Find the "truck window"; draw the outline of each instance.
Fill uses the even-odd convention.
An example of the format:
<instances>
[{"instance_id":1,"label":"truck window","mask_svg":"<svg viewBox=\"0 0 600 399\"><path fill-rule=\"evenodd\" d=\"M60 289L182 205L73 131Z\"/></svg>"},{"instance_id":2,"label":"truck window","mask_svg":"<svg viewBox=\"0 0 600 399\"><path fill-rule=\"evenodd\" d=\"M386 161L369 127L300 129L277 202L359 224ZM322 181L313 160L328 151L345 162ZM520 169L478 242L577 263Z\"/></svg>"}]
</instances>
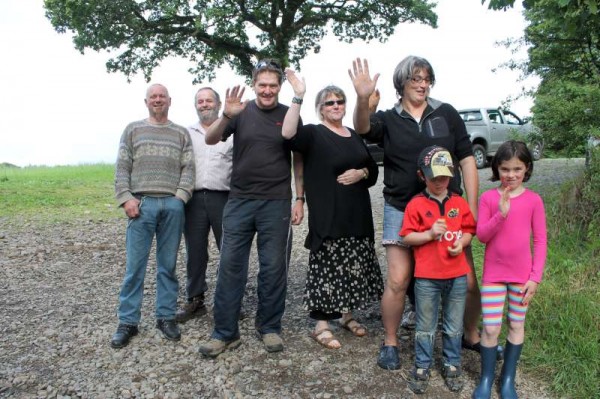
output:
<instances>
[{"instance_id":1,"label":"truck window","mask_svg":"<svg viewBox=\"0 0 600 399\"><path fill-rule=\"evenodd\" d=\"M515 125L519 125L522 123L521 122L517 116L511 112L505 111L504 113L504 117L506 121L507 124Z\"/></svg>"},{"instance_id":2,"label":"truck window","mask_svg":"<svg viewBox=\"0 0 600 399\"><path fill-rule=\"evenodd\" d=\"M460 114L464 122L475 121L479 121L483 120L481 113L482 112L476 111L470 111L466 112L460 112Z\"/></svg>"},{"instance_id":3,"label":"truck window","mask_svg":"<svg viewBox=\"0 0 600 399\"><path fill-rule=\"evenodd\" d=\"M499 112L496 110L488 110L488 116L490 120L491 123L500 124L502 123L502 119Z\"/></svg>"}]
</instances>

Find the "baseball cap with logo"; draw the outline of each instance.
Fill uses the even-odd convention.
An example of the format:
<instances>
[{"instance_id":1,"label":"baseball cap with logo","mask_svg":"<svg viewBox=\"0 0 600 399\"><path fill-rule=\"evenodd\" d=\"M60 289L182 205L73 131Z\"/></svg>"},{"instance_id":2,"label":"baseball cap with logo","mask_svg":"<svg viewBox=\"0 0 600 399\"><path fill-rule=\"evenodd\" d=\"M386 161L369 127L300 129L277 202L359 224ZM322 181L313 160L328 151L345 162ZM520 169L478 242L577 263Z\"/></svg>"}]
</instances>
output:
<instances>
[{"instance_id":1,"label":"baseball cap with logo","mask_svg":"<svg viewBox=\"0 0 600 399\"><path fill-rule=\"evenodd\" d=\"M420 153L418 160L418 166L425 176L426 178L431 179L440 176L445 176L454 177L454 164L451 155L448 150L440 146L429 146Z\"/></svg>"}]
</instances>

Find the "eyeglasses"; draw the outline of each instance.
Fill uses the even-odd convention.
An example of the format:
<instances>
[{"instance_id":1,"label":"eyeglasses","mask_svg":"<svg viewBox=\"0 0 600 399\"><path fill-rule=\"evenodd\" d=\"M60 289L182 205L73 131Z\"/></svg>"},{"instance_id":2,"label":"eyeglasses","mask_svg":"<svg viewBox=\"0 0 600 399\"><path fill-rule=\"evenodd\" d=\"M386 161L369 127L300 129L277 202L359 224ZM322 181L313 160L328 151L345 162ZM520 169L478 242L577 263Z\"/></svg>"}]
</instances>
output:
<instances>
[{"instance_id":1,"label":"eyeglasses","mask_svg":"<svg viewBox=\"0 0 600 399\"><path fill-rule=\"evenodd\" d=\"M340 100L334 100L326 101L322 103L325 106L332 106L335 104L340 105L344 105L346 101L347 100L342 99Z\"/></svg>"},{"instance_id":2,"label":"eyeglasses","mask_svg":"<svg viewBox=\"0 0 600 399\"><path fill-rule=\"evenodd\" d=\"M422 84L420 83L424 82L428 85L430 85L432 83L431 78L428 77L424 78L420 76L417 75L417 76L410 77L410 79L413 83L418 84Z\"/></svg>"},{"instance_id":3,"label":"eyeglasses","mask_svg":"<svg viewBox=\"0 0 600 399\"><path fill-rule=\"evenodd\" d=\"M274 68L280 70L282 70L281 66L277 63L271 60L262 60L264 61L260 61L256 66L255 69L258 70L265 68Z\"/></svg>"}]
</instances>

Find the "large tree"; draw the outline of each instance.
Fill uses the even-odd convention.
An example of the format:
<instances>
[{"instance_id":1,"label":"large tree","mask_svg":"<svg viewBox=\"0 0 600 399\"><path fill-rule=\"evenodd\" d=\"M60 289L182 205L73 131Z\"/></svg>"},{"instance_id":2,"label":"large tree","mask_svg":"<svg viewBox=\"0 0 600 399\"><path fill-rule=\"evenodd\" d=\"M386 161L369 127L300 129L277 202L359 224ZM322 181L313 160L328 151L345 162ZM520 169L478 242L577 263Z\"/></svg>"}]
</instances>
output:
<instances>
[{"instance_id":1,"label":"large tree","mask_svg":"<svg viewBox=\"0 0 600 399\"><path fill-rule=\"evenodd\" d=\"M214 78L216 68L226 64L243 76L250 76L254 62L259 58L276 57L286 66L292 65L299 69L299 62L310 52L319 52L321 39L330 32L346 43L358 39L368 41L376 39L383 42L401 22L418 22L437 27L437 17L433 10L435 4L425 0L275 0L51 0L45 0L46 15L58 33L72 32L75 48L83 53L87 49L108 51L117 54L107 61L107 69L112 72L122 71L128 78L141 71L148 81L154 69L165 58L173 56L188 59L198 66L191 69L196 81Z\"/></svg>"},{"instance_id":2,"label":"large tree","mask_svg":"<svg viewBox=\"0 0 600 399\"><path fill-rule=\"evenodd\" d=\"M528 59L523 62L508 62L508 66L522 71L525 76L534 74L543 79L559 79L576 80L582 83L597 83L600 77L600 16L598 0L523 0L524 17L528 23L523 36L520 40L508 40L506 44L513 47L526 46L528 53ZM515 0L490 0L489 7L493 9L502 9L513 6Z\"/></svg>"},{"instance_id":3,"label":"large tree","mask_svg":"<svg viewBox=\"0 0 600 399\"><path fill-rule=\"evenodd\" d=\"M505 65L512 69L519 69L524 77L535 75L541 79L537 88L530 93L535 99L533 110L535 124L540 127L548 149L552 150L564 155L582 155L587 137L600 135L600 90L600 15L598 0L523 0L524 16L528 24L521 39L508 40L504 43L515 50L525 45L528 55L527 60L510 60ZM515 0L490 0L489 8L504 9L513 5Z\"/></svg>"}]
</instances>

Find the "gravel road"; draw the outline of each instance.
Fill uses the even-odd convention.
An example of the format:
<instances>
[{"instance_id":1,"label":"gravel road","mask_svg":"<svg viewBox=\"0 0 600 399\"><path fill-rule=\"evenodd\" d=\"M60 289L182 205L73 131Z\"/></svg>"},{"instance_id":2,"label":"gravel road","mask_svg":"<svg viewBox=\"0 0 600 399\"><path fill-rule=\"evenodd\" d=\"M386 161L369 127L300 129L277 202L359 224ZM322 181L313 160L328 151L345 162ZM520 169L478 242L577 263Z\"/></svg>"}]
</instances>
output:
<instances>
[{"instance_id":1,"label":"gravel road","mask_svg":"<svg viewBox=\"0 0 600 399\"><path fill-rule=\"evenodd\" d=\"M153 258L148 269L139 335L123 350L110 349L109 340L117 324L116 311L118 290L124 271L125 255L124 250L125 220L78 221L52 226L21 220L16 217L0 221L0 397L23 398L356 398L413 398L405 379L414 361L411 331L401 330L401 370L392 372L379 369L375 362L382 335L382 327L377 303L355 314L370 329L367 337L357 339L336 325L334 329L343 346L337 351L326 350L312 341L308 334L312 325L301 305L308 251L302 247L307 228L306 223L294 229L294 241L283 335L286 345L282 353L268 354L255 336L252 316L256 308L256 254L252 253L250 274L244 305L249 317L241 321L242 346L236 350L227 352L215 359L205 359L197 353L198 343L209 336L213 320L209 315L182 325L182 341L175 343L165 340L154 327L155 269ZM568 179L583 170L583 159L537 161L531 185L539 191ZM434 371L426 397L449 398L469 398L478 377L479 359L477 354L464 352L465 387L461 394L452 394L445 388L439 371ZM549 398L545 386L520 373L517 388L523 398ZM377 235L381 233L382 202L380 181L371 191ZM213 245L208 276L210 289L207 298L212 298L218 254ZM178 265L181 300L183 296L185 272L183 252ZM480 176L482 188L489 187L489 169L484 169ZM377 248L382 270L386 272L384 251Z\"/></svg>"}]
</instances>

